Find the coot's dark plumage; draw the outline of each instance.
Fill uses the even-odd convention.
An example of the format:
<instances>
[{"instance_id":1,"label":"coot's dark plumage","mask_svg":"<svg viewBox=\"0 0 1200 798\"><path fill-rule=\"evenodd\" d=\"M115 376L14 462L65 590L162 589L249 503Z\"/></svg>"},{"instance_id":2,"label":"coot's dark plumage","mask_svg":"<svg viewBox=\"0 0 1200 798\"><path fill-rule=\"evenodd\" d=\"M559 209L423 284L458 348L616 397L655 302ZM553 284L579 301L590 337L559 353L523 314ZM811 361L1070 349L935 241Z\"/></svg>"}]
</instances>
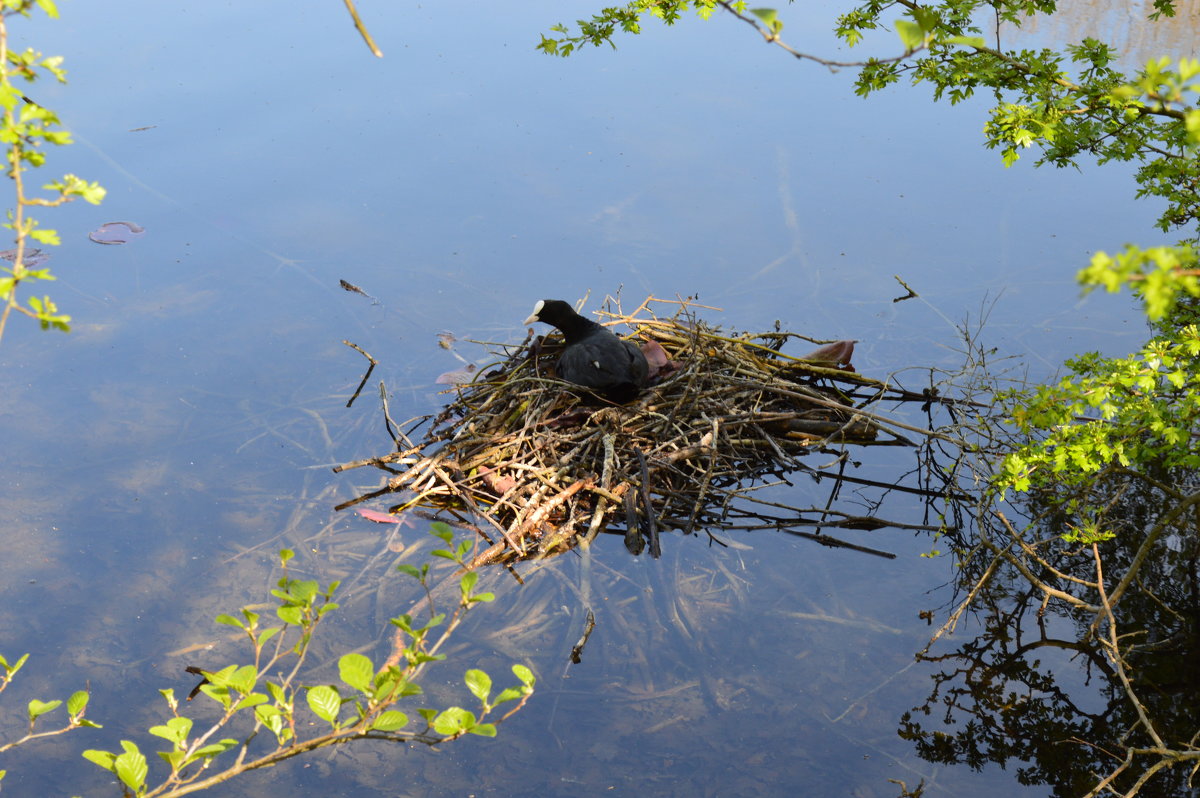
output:
<instances>
[{"instance_id":1,"label":"coot's dark plumage","mask_svg":"<svg viewBox=\"0 0 1200 798\"><path fill-rule=\"evenodd\" d=\"M565 346L556 365L557 376L564 380L606 394L614 394L630 398L647 385L648 367L645 356L636 344L619 338L606 328L580 315L566 302L559 300L540 300L524 324L540 321L554 326L564 334Z\"/></svg>"}]
</instances>

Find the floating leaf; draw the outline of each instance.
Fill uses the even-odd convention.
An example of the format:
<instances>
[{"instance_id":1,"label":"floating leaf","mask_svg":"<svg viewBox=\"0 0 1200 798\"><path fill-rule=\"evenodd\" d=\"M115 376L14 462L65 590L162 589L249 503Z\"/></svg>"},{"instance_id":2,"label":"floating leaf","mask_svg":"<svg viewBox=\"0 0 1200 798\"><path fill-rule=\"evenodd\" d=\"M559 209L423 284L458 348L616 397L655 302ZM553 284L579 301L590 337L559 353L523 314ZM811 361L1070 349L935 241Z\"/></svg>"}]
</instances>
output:
<instances>
[{"instance_id":1,"label":"floating leaf","mask_svg":"<svg viewBox=\"0 0 1200 798\"><path fill-rule=\"evenodd\" d=\"M41 265L45 263L50 259L50 255L39 248L27 248L24 253L23 264L26 268L33 268ZM0 251L0 259L15 263L17 252L16 248L7 250Z\"/></svg>"},{"instance_id":2,"label":"floating leaf","mask_svg":"<svg viewBox=\"0 0 1200 798\"><path fill-rule=\"evenodd\" d=\"M132 222L118 221L106 223L88 234L89 239L98 244L111 245L124 244L143 236L146 229Z\"/></svg>"},{"instance_id":3,"label":"floating leaf","mask_svg":"<svg viewBox=\"0 0 1200 798\"><path fill-rule=\"evenodd\" d=\"M466 384L472 382L474 373L477 367L473 364L468 364L461 369L443 373L436 378L436 384L444 384L451 385Z\"/></svg>"},{"instance_id":4,"label":"floating leaf","mask_svg":"<svg viewBox=\"0 0 1200 798\"><path fill-rule=\"evenodd\" d=\"M363 517L368 520L379 523L396 524L401 523L401 518L385 513L368 509L358 509L357 512Z\"/></svg>"}]
</instances>

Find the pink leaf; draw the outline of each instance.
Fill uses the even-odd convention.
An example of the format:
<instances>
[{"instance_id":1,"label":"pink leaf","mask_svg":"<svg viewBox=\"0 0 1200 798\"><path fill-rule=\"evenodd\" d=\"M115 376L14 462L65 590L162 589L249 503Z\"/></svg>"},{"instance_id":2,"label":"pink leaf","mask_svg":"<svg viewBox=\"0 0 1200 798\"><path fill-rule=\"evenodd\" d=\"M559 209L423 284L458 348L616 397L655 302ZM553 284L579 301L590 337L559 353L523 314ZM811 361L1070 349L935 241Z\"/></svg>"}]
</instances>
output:
<instances>
[{"instance_id":1,"label":"pink leaf","mask_svg":"<svg viewBox=\"0 0 1200 798\"><path fill-rule=\"evenodd\" d=\"M392 515L368 509L358 509L357 513L368 520L379 523L400 524L402 519Z\"/></svg>"},{"instance_id":2,"label":"pink leaf","mask_svg":"<svg viewBox=\"0 0 1200 798\"><path fill-rule=\"evenodd\" d=\"M649 379L655 379L665 377L675 372L681 367L679 363L671 360L667 351L657 341L650 339L640 347L646 359L649 369Z\"/></svg>"},{"instance_id":3,"label":"pink leaf","mask_svg":"<svg viewBox=\"0 0 1200 798\"><path fill-rule=\"evenodd\" d=\"M850 365L856 341L852 340L841 340L819 347L800 359L804 360L831 363L839 365Z\"/></svg>"}]
</instances>

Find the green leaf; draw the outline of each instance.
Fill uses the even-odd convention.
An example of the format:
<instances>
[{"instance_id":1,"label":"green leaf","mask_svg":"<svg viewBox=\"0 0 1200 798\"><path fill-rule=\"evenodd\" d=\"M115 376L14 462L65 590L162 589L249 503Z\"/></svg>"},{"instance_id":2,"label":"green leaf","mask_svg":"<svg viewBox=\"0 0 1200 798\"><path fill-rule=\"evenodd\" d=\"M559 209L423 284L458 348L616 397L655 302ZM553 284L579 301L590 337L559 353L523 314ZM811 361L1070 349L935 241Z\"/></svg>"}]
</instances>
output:
<instances>
[{"instance_id":1,"label":"green leaf","mask_svg":"<svg viewBox=\"0 0 1200 798\"><path fill-rule=\"evenodd\" d=\"M983 48L988 45L983 37L975 36L955 35L939 40L941 44L956 44L976 48Z\"/></svg>"},{"instance_id":2,"label":"green leaf","mask_svg":"<svg viewBox=\"0 0 1200 798\"><path fill-rule=\"evenodd\" d=\"M403 563L397 566L397 570L401 572L409 575L419 580L423 575L421 570L411 564Z\"/></svg>"},{"instance_id":3,"label":"green leaf","mask_svg":"<svg viewBox=\"0 0 1200 798\"><path fill-rule=\"evenodd\" d=\"M1200 109L1193 109L1185 112L1185 124L1189 143L1194 144L1200 144Z\"/></svg>"},{"instance_id":4,"label":"green leaf","mask_svg":"<svg viewBox=\"0 0 1200 798\"><path fill-rule=\"evenodd\" d=\"M275 702L281 705L285 705L289 703L283 688L273 682L268 681L266 684L268 691Z\"/></svg>"},{"instance_id":5,"label":"green leaf","mask_svg":"<svg viewBox=\"0 0 1200 798\"><path fill-rule=\"evenodd\" d=\"M77 717L85 710L89 700L89 693L86 691L77 691L71 695L67 701L67 711L73 717Z\"/></svg>"},{"instance_id":6,"label":"green leaf","mask_svg":"<svg viewBox=\"0 0 1200 798\"><path fill-rule=\"evenodd\" d=\"M371 724L371 728L380 731L397 731L408 723L408 717L402 712L394 710L388 710L377 716Z\"/></svg>"},{"instance_id":7,"label":"green leaf","mask_svg":"<svg viewBox=\"0 0 1200 798\"><path fill-rule=\"evenodd\" d=\"M251 665L247 665L237 668L228 678L228 685L243 695L251 693L253 690L257 680L257 669Z\"/></svg>"},{"instance_id":8,"label":"green leaf","mask_svg":"<svg viewBox=\"0 0 1200 798\"><path fill-rule=\"evenodd\" d=\"M494 706L519 698L526 694L526 691L518 688L507 688L497 695L493 703Z\"/></svg>"},{"instance_id":9,"label":"green leaf","mask_svg":"<svg viewBox=\"0 0 1200 798\"><path fill-rule=\"evenodd\" d=\"M39 229L30 232L30 236L36 241L40 243L52 246L57 246L61 244L57 231L49 229Z\"/></svg>"},{"instance_id":10,"label":"green leaf","mask_svg":"<svg viewBox=\"0 0 1200 798\"><path fill-rule=\"evenodd\" d=\"M436 732L445 736L454 736L468 731L476 725L476 717L471 711L458 707L451 707L439 713L433 723L433 727Z\"/></svg>"},{"instance_id":11,"label":"green leaf","mask_svg":"<svg viewBox=\"0 0 1200 798\"><path fill-rule=\"evenodd\" d=\"M218 614L215 619L216 624L217 623L226 625L242 629L246 628L242 620L233 616L226 614Z\"/></svg>"},{"instance_id":12,"label":"green leaf","mask_svg":"<svg viewBox=\"0 0 1200 798\"><path fill-rule=\"evenodd\" d=\"M336 721L340 711L341 701L340 695L333 686L319 685L308 689L307 698L309 706L318 717L336 726Z\"/></svg>"},{"instance_id":13,"label":"green leaf","mask_svg":"<svg viewBox=\"0 0 1200 798\"><path fill-rule=\"evenodd\" d=\"M19 658L16 663L10 666L7 661L0 655L0 667L10 676L15 675L27 661L29 657L28 652Z\"/></svg>"},{"instance_id":14,"label":"green leaf","mask_svg":"<svg viewBox=\"0 0 1200 798\"><path fill-rule=\"evenodd\" d=\"M460 579L460 591L465 596L469 596L479 577L478 571L469 571Z\"/></svg>"},{"instance_id":15,"label":"green leaf","mask_svg":"<svg viewBox=\"0 0 1200 798\"><path fill-rule=\"evenodd\" d=\"M250 707L255 707L267 703L269 700L265 694L259 693L251 693L244 696L234 707L234 712Z\"/></svg>"},{"instance_id":16,"label":"green leaf","mask_svg":"<svg viewBox=\"0 0 1200 798\"><path fill-rule=\"evenodd\" d=\"M143 790L148 772L147 760L134 743L127 741L121 741L124 752L116 757L113 763L113 770L121 781L133 792L139 793Z\"/></svg>"},{"instance_id":17,"label":"green leaf","mask_svg":"<svg viewBox=\"0 0 1200 798\"><path fill-rule=\"evenodd\" d=\"M777 10L772 8L755 8L748 11L769 27L776 23L777 19Z\"/></svg>"},{"instance_id":18,"label":"green leaf","mask_svg":"<svg viewBox=\"0 0 1200 798\"><path fill-rule=\"evenodd\" d=\"M114 770L114 764L116 757L113 753L106 751L94 749L89 749L82 752L82 756L89 761L111 772Z\"/></svg>"},{"instance_id":19,"label":"green leaf","mask_svg":"<svg viewBox=\"0 0 1200 798\"><path fill-rule=\"evenodd\" d=\"M212 684L202 684L200 687L201 692L227 709L231 706L232 702L229 692L229 688L223 686L219 687Z\"/></svg>"},{"instance_id":20,"label":"green leaf","mask_svg":"<svg viewBox=\"0 0 1200 798\"><path fill-rule=\"evenodd\" d=\"M210 759L215 756L238 746L239 744L237 740L226 738L216 743L210 744L202 747L195 752L188 760L193 761L203 758Z\"/></svg>"},{"instance_id":21,"label":"green leaf","mask_svg":"<svg viewBox=\"0 0 1200 798\"><path fill-rule=\"evenodd\" d=\"M31 722L35 720L42 715L52 711L62 704L61 700L54 700L45 702L35 699L29 702L28 707L28 715Z\"/></svg>"},{"instance_id":22,"label":"green leaf","mask_svg":"<svg viewBox=\"0 0 1200 798\"><path fill-rule=\"evenodd\" d=\"M513 664L512 671L523 684L527 687L532 688L535 682L535 678L532 672L527 666L520 664Z\"/></svg>"},{"instance_id":23,"label":"green leaf","mask_svg":"<svg viewBox=\"0 0 1200 798\"><path fill-rule=\"evenodd\" d=\"M158 755L171 766L172 772L176 772L185 764L186 758L186 752L181 750L174 750L170 751L159 751Z\"/></svg>"},{"instance_id":24,"label":"green leaf","mask_svg":"<svg viewBox=\"0 0 1200 798\"><path fill-rule=\"evenodd\" d=\"M189 734L193 724L191 719L184 717L175 717L166 721L164 725L153 726L148 730L152 734L165 739L173 743L177 746L181 746Z\"/></svg>"},{"instance_id":25,"label":"green leaf","mask_svg":"<svg viewBox=\"0 0 1200 798\"><path fill-rule=\"evenodd\" d=\"M911 52L921 47L924 41L924 33L921 28L917 23L902 19L895 20L895 27L907 52Z\"/></svg>"},{"instance_id":26,"label":"green leaf","mask_svg":"<svg viewBox=\"0 0 1200 798\"><path fill-rule=\"evenodd\" d=\"M486 704L492 687L492 681L487 673L478 669L470 669L465 674L464 681L472 694L482 702Z\"/></svg>"},{"instance_id":27,"label":"green leaf","mask_svg":"<svg viewBox=\"0 0 1200 798\"><path fill-rule=\"evenodd\" d=\"M430 527L429 533L434 536L442 540L449 545L453 537L453 531L451 527L444 522L438 521L432 523Z\"/></svg>"},{"instance_id":28,"label":"green leaf","mask_svg":"<svg viewBox=\"0 0 1200 798\"><path fill-rule=\"evenodd\" d=\"M343 656L339 661L339 669L341 680L355 689L368 694L372 687L375 670L371 660L362 654L352 653Z\"/></svg>"},{"instance_id":29,"label":"green leaf","mask_svg":"<svg viewBox=\"0 0 1200 798\"><path fill-rule=\"evenodd\" d=\"M469 733L486 737L495 737L497 734L496 725L489 723L483 724L476 724L469 729Z\"/></svg>"}]
</instances>

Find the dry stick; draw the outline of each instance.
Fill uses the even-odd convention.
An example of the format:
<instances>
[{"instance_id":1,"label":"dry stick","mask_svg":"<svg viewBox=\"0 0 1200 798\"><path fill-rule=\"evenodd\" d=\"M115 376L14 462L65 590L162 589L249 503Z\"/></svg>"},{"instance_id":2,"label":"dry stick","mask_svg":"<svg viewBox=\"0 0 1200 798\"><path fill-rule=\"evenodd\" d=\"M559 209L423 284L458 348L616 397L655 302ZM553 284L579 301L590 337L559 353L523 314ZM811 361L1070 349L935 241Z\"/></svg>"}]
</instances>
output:
<instances>
[{"instance_id":1,"label":"dry stick","mask_svg":"<svg viewBox=\"0 0 1200 798\"><path fill-rule=\"evenodd\" d=\"M365 466L373 466L381 468L387 464L402 461L420 452L423 447L417 446L404 451L399 451L378 457L364 459L341 464L333 467L332 472L337 473ZM412 464L417 464L420 460L413 459ZM394 474L399 474L394 470L390 470Z\"/></svg>"},{"instance_id":2,"label":"dry stick","mask_svg":"<svg viewBox=\"0 0 1200 798\"><path fill-rule=\"evenodd\" d=\"M661 550L654 508L650 498L649 487L649 474L644 455L640 449L635 449L635 453L639 463L641 479L639 489L640 497L645 510L645 532L648 539L651 557L657 559L661 557Z\"/></svg>"},{"instance_id":3,"label":"dry stick","mask_svg":"<svg viewBox=\"0 0 1200 798\"><path fill-rule=\"evenodd\" d=\"M823 534L818 534L781 527L777 527L780 532L809 539L832 548L846 548L880 557L887 559L895 559L897 555L893 553L851 543Z\"/></svg>"},{"instance_id":4,"label":"dry stick","mask_svg":"<svg viewBox=\"0 0 1200 798\"><path fill-rule=\"evenodd\" d=\"M718 419L713 419L712 424L710 445L704 448L711 452L706 470L697 493L687 524L684 528L684 534L691 534L701 509L703 501L707 494L717 459L716 454L719 447L719 423Z\"/></svg>"},{"instance_id":5,"label":"dry stick","mask_svg":"<svg viewBox=\"0 0 1200 798\"><path fill-rule=\"evenodd\" d=\"M928 438L932 438L944 441L965 449L971 448L967 442L938 432L911 425L864 410L860 409L851 411L886 426L892 426L914 432ZM814 397L778 386L771 385L766 387L774 393L799 399L832 409L847 411L846 406L827 400Z\"/></svg>"},{"instance_id":6,"label":"dry stick","mask_svg":"<svg viewBox=\"0 0 1200 798\"><path fill-rule=\"evenodd\" d=\"M399 449L400 445L398 436L399 432L398 428L395 428L394 422L391 418L388 406L387 392L385 383L381 381L379 387L380 396L384 414L385 422L385 429Z\"/></svg>"},{"instance_id":7,"label":"dry stick","mask_svg":"<svg viewBox=\"0 0 1200 798\"><path fill-rule=\"evenodd\" d=\"M1126 695L1136 710L1140 721L1146 732L1160 749L1166 749L1165 744L1145 712L1145 708L1134 691L1125 668L1125 663L1120 653L1117 632L1117 625L1108 596L1105 591L1101 558L1097 543L1092 543L1092 549L1096 565L1097 589L1103 610L1108 623L1108 640L1106 646Z\"/></svg>"},{"instance_id":8,"label":"dry stick","mask_svg":"<svg viewBox=\"0 0 1200 798\"><path fill-rule=\"evenodd\" d=\"M349 401L347 402L346 407L349 408L358 397L378 362L372 356L357 345L344 339L342 343L354 349L367 358L369 362L369 366Z\"/></svg>"},{"instance_id":9,"label":"dry stick","mask_svg":"<svg viewBox=\"0 0 1200 798\"><path fill-rule=\"evenodd\" d=\"M383 54L374 41L359 16L352 0L344 0L347 9L351 15L355 26L361 36L371 51L374 56L382 58Z\"/></svg>"},{"instance_id":10,"label":"dry stick","mask_svg":"<svg viewBox=\"0 0 1200 798\"><path fill-rule=\"evenodd\" d=\"M1028 566L1011 552L1009 547L1001 548L991 541L981 532L980 539L989 549L1015 567L1029 583L1041 590L1046 594L1093 614L1101 612L1101 607L1088 603L1069 593L1052 587L1039 578ZM1015 528L1002 512L997 510L991 510L992 514L998 518L1008 531L1014 542L1023 547L1025 546Z\"/></svg>"},{"instance_id":11,"label":"dry stick","mask_svg":"<svg viewBox=\"0 0 1200 798\"><path fill-rule=\"evenodd\" d=\"M595 619L593 611L589 608L587 611L585 625L583 633L579 640L572 648L570 655L570 662L576 665L580 663L583 650L595 626Z\"/></svg>"},{"instance_id":12,"label":"dry stick","mask_svg":"<svg viewBox=\"0 0 1200 798\"><path fill-rule=\"evenodd\" d=\"M615 459L614 442L615 435L611 432L605 432L602 438L604 453L600 488L606 492L610 489L612 477L612 470ZM593 511L588 530L581 543L584 548L588 548L600 530L609 499L605 496L599 494L597 502ZM593 488L594 494L597 490Z\"/></svg>"},{"instance_id":13,"label":"dry stick","mask_svg":"<svg viewBox=\"0 0 1200 798\"><path fill-rule=\"evenodd\" d=\"M952 633L956 627L959 620L968 608L973 605L975 598L995 573L1002 559L999 555L995 555L984 572L972 587L968 594L938 631L932 636L926 646L917 655L918 659L927 654L937 640L946 633ZM968 559L983 548L982 543L968 555Z\"/></svg>"},{"instance_id":14,"label":"dry stick","mask_svg":"<svg viewBox=\"0 0 1200 798\"><path fill-rule=\"evenodd\" d=\"M539 527L553 511L582 488L591 486L591 480L578 480L571 485L542 504L518 529L517 537L522 537L531 530Z\"/></svg>"}]
</instances>

